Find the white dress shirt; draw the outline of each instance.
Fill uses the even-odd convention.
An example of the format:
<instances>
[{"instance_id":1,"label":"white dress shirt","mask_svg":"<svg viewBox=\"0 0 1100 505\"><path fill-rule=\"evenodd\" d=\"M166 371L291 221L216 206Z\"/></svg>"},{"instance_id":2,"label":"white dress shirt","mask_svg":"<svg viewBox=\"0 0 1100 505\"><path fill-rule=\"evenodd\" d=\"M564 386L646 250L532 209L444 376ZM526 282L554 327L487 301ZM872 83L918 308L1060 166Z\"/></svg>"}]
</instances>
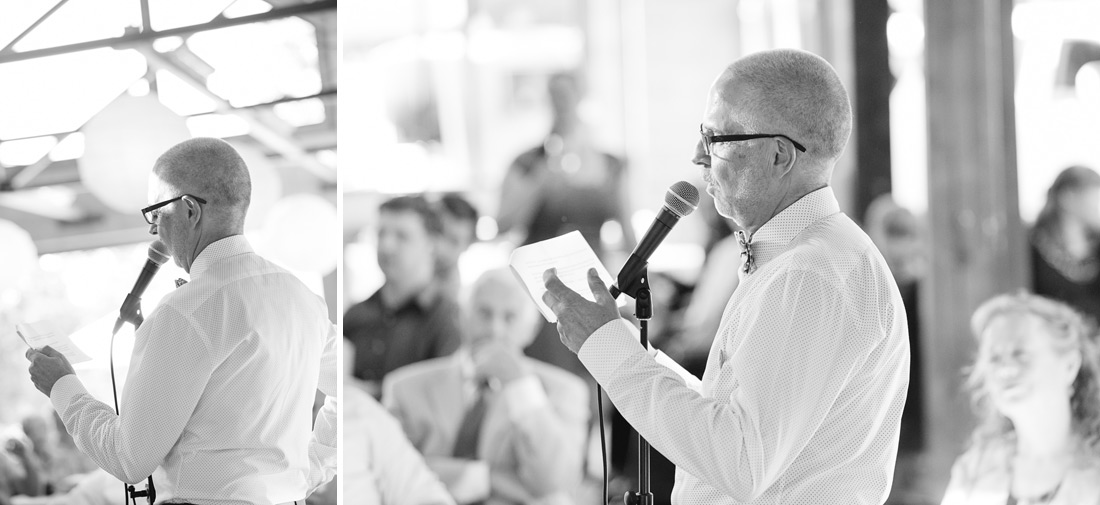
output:
<instances>
[{"instance_id":1,"label":"white dress shirt","mask_svg":"<svg viewBox=\"0 0 1100 505\"><path fill-rule=\"evenodd\" d=\"M882 504L889 495L909 374L908 328L900 295L882 256L855 223L842 213L828 186L803 197L763 225L751 239L756 269L745 274L727 306L700 382L661 353L655 359L639 344L634 327L618 319L597 330L582 347L578 355L626 418L654 447L678 466L672 504L754 503L758 504Z\"/></svg>"},{"instance_id":2,"label":"white dress shirt","mask_svg":"<svg viewBox=\"0 0 1100 505\"><path fill-rule=\"evenodd\" d=\"M394 418L372 397L355 386L346 384L344 388L344 417L346 421L343 440L344 463L341 467L341 476L346 503L373 505L453 505L455 501L434 473L430 470L422 457L407 439L399 422Z\"/></svg>"},{"instance_id":3,"label":"white dress shirt","mask_svg":"<svg viewBox=\"0 0 1100 505\"><path fill-rule=\"evenodd\" d=\"M336 330L328 318L325 302L306 288L295 276L255 254L243 236L231 236L208 245L196 258L191 269L191 281L166 296L138 330L118 417L110 406L89 395L76 375L64 375L53 387L50 399L79 448L101 467L124 482L137 483L162 465L175 490L176 499L201 504L276 504L302 499L334 475L336 463ZM317 389L328 396L311 429L311 411Z\"/></svg>"}]
</instances>

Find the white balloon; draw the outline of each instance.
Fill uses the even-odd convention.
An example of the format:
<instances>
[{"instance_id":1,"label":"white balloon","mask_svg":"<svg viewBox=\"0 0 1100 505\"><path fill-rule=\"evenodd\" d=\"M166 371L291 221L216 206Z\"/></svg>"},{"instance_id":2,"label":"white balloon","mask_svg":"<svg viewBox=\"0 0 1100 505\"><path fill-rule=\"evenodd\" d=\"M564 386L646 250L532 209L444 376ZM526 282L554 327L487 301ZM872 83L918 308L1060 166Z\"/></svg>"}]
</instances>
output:
<instances>
[{"instance_id":1,"label":"white balloon","mask_svg":"<svg viewBox=\"0 0 1100 505\"><path fill-rule=\"evenodd\" d=\"M15 288L27 276L37 268L38 255L36 247L29 233L14 223L0 219L0 292L10 288Z\"/></svg>"},{"instance_id":2,"label":"white balloon","mask_svg":"<svg viewBox=\"0 0 1100 505\"><path fill-rule=\"evenodd\" d=\"M85 136L85 152L77 162L82 183L107 206L119 212L134 215L148 204L148 177L157 158L170 147L191 137L184 119L167 108L152 94L139 97L123 94L92 118L82 129Z\"/></svg>"},{"instance_id":3,"label":"white balloon","mask_svg":"<svg viewBox=\"0 0 1100 505\"><path fill-rule=\"evenodd\" d=\"M250 203L248 213L246 217L246 229L259 229L265 221L265 217L282 195L283 189L280 175L271 160L253 146L235 144L234 146L245 162L249 170L252 188Z\"/></svg>"},{"instance_id":4,"label":"white balloon","mask_svg":"<svg viewBox=\"0 0 1100 505\"><path fill-rule=\"evenodd\" d=\"M281 198L267 213L264 228L265 243L272 260L282 264L289 269L315 273L321 275L327 274L335 268L339 250L340 230L335 207L322 197L313 194L300 193Z\"/></svg>"}]
</instances>

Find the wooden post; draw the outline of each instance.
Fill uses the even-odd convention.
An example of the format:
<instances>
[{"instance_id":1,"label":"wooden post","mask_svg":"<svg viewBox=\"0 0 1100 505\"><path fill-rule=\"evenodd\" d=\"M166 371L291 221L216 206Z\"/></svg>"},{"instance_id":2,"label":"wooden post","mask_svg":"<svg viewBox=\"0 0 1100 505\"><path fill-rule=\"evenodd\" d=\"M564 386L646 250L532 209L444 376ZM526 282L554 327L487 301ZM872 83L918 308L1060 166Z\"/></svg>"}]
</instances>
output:
<instances>
[{"instance_id":1,"label":"wooden post","mask_svg":"<svg viewBox=\"0 0 1100 505\"><path fill-rule=\"evenodd\" d=\"M963 385L963 370L973 359L975 344L969 330L969 319L976 306L993 295L1027 286L1026 238L1019 219L1016 163L1013 56L1011 25L1012 0L929 0L925 3L929 170L929 216L931 225L932 273L922 292L923 320L926 420L929 455L924 487L938 499L948 481L951 462L964 450L974 422Z\"/></svg>"}]
</instances>

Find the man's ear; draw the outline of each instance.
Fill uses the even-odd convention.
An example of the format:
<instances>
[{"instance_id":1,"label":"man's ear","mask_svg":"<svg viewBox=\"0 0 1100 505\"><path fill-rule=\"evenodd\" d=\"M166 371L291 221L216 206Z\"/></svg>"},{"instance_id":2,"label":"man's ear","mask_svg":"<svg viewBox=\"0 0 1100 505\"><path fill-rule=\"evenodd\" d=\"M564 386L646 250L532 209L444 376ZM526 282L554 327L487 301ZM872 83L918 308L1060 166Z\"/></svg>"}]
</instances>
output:
<instances>
[{"instance_id":1,"label":"man's ear","mask_svg":"<svg viewBox=\"0 0 1100 505\"><path fill-rule=\"evenodd\" d=\"M789 141L781 137L775 137L773 140L775 141L776 149L773 162L773 166L779 170L779 176L786 176L792 170L796 160L796 152L793 145L789 144Z\"/></svg>"},{"instance_id":2,"label":"man's ear","mask_svg":"<svg viewBox=\"0 0 1100 505\"><path fill-rule=\"evenodd\" d=\"M202 216L202 208L200 204L190 196L184 196L182 199L187 207L187 220L193 224L197 224Z\"/></svg>"}]
</instances>

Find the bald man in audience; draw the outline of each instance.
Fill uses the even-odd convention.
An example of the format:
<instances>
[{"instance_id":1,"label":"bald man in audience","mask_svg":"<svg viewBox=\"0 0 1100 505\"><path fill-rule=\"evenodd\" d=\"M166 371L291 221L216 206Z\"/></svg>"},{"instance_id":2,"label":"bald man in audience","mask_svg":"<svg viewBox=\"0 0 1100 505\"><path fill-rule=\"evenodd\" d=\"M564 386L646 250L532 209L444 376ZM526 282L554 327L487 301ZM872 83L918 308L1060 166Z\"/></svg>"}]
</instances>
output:
<instances>
[{"instance_id":1,"label":"bald man in audience","mask_svg":"<svg viewBox=\"0 0 1100 505\"><path fill-rule=\"evenodd\" d=\"M162 241L177 264L190 274L190 281L166 296L137 330L130 368L120 403L121 415L89 394L63 355L49 348L27 351L32 381L50 400L79 448L105 470L123 482L138 483L161 465L175 492L174 503L212 504L283 504L302 500L334 475L336 466L336 436L337 332L329 319L326 303L293 275L256 254L242 233L252 191L248 168L234 148L220 139L192 138L169 149L155 162L148 191L152 205L142 210L152 233ZM327 397L313 425L312 408L318 390Z\"/></svg>"},{"instance_id":2,"label":"bald man in audience","mask_svg":"<svg viewBox=\"0 0 1100 505\"><path fill-rule=\"evenodd\" d=\"M581 481L588 415L588 392L583 381L565 370L525 357L521 351L534 338L538 311L509 269L487 271L475 282L463 308L464 337L462 347L454 355L413 364L394 371L384 380L384 403L402 425L409 438L460 503L516 504L566 503Z\"/></svg>"},{"instance_id":3,"label":"bald man in audience","mask_svg":"<svg viewBox=\"0 0 1100 505\"><path fill-rule=\"evenodd\" d=\"M850 135L852 118L848 94L834 70L824 59L804 51L784 49L751 54L727 66L710 88L692 161L700 167L719 214L738 224L739 261L739 283L726 307L700 382L668 357L641 347L635 329L623 321L606 286L591 272L588 280L595 302L589 302L547 271L545 301L557 315L560 337L605 389L624 417L658 450L677 466L673 504L882 504L889 495L899 437L899 425L908 385L909 354L906 317L901 297L886 262L865 233L841 209L828 183Z\"/></svg>"}]
</instances>

